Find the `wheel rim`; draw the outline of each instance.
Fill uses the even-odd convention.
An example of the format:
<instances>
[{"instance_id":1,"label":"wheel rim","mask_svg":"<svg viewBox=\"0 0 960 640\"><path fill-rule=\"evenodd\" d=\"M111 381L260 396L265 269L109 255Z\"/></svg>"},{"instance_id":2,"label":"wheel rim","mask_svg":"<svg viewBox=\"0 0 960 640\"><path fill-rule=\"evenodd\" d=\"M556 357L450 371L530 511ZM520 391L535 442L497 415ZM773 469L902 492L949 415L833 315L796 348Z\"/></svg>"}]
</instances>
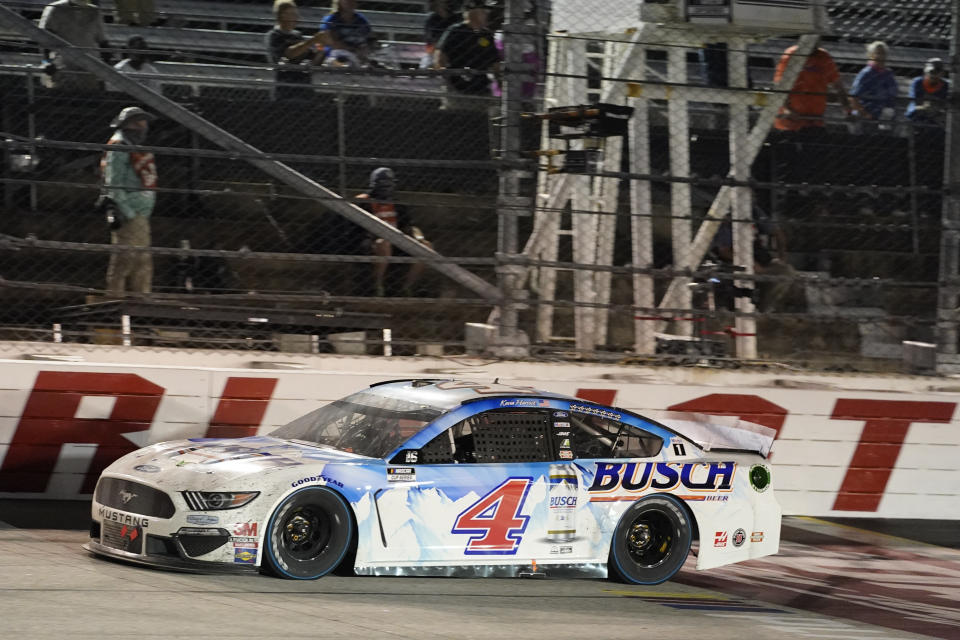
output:
<instances>
[{"instance_id":1,"label":"wheel rim","mask_svg":"<svg viewBox=\"0 0 960 640\"><path fill-rule=\"evenodd\" d=\"M626 536L626 545L629 556L637 564L644 567L653 567L664 561L669 555L675 540L672 523L666 515L656 512L648 512L640 515L631 523Z\"/></svg>"},{"instance_id":2,"label":"wheel rim","mask_svg":"<svg viewBox=\"0 0 960 640\"><path fill-rule=\"evenodd\" d=\"M332 524L326 514L308 507L303 507L292 512L287 516L281 526L283 548L291 558L299 560L307 560L315 558L323 552L329 544L332 532Z\"/></svg>"}]
</instances>

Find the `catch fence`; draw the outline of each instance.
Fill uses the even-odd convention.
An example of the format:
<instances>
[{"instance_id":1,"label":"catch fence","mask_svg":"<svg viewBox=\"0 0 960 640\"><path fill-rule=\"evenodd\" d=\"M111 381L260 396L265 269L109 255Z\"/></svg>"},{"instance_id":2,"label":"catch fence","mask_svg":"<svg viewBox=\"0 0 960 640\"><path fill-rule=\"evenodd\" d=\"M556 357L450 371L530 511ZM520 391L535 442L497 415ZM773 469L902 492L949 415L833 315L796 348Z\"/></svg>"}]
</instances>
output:
<instances>
[{"instance_id":1,"label":"catch fence","mask_svg":"<svg viewBox=\"0 0 960 640\"><path fill-rule=\"evenodd\" d=\"M931 58L941 57L950 78L952 2L833 2L809 8L810 24L801 28L759 18L690 24L680 9L697 3L646 3L642 17L639 3L624 3L624 16L587 3L507 1L489 12L503 64L494 95L464 97L448 87L461 70L427 68L421 26L430 8L422 2L359 4L381 29L367 67L314 66L308 84L281 82L263 54L263 34L273 22L259 5L169 1L157 3L166 22L159 26L120 25L104 3L105 34L118 61L131 34L145 37L157 73L127 75L126 80L157 83L157 96L131 91L106 68L61 69L51 84L36 35L17 18L37 23L42 2L12 2L2 18L2 242L0 336L9 341L127 344L134 348L233 348L283 351L493 356L721 366L759 365L857 370L931 370L932 353L938 351L942 373L954 367L956 284L953 197L944 187L953 130L951 101L933 101L924 118L907 118L910 86ZM109 256L125 253L94 206L102 189L99 168L115 115L134 104L160 116L136 151L155 154L159 178L151 222L152 287L149 293L106 291ZM835 96L838 83L849 92L867 61L866 43L884 39L897 92L883 118L863 115L870 91L849 115ZM793 86L815 47L826 49L838 72L823 116L787 121L780 107L817 96ZM372 171L390 167L396 178L395 202L410 245L363 217ZM300 9L308 36L328 8L312 5ZM52 86L72 75L93 81L93 90ZM794 45L798 52L781 66L783 52Z\"/></svg>"}]
</instances>

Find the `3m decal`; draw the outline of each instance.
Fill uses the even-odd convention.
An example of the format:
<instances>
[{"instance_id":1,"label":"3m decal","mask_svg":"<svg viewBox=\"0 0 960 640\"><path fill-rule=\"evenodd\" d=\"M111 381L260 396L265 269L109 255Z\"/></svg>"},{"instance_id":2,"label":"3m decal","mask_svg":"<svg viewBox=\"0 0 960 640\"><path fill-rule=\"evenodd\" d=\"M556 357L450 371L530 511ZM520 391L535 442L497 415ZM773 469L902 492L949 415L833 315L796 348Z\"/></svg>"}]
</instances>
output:
<instances>
[{"instance_id":1,"label":"3m decal","mask_svg":"<svg viewBox=\"0 0 960 640\"><path fill-rule=\"evenodd\" d=\"M258 525L257 521L252 523L242 523L235 525L233 532L233 536L256 538L258 537Z\"/></svg>"},{"instance_id":2,"label":"3m decal","mask_svg":"<svg viewBox=\"0 0 960 640\"><path fill-rule=\"evenodd\" d=\"M519 477L508 479L474 503L457 516L451 532L455 534L466 534L471 536L465 548L464 555L515 555L523 533L528 525L529 517L521 513L533 479L529 477Z\"/></svg>"}]
</instances>

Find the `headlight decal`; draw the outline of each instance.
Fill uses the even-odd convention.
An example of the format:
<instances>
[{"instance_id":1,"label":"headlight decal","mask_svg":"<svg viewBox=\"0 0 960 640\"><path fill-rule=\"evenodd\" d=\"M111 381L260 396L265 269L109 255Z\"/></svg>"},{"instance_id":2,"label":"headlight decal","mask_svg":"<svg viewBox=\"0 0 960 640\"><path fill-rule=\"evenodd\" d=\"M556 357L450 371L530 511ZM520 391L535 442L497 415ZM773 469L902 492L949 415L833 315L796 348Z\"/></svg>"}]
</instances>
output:
<instances>
[{"instance_id":1,"label":"headlight decal","mask_svg":"<svg viewBox=\"0 0 960 640\"><path fill-rule=\"evenodd\" d=\"M217 492L183 491L182 494L189 509L195 511L223 510L239 508L246 505L258 496L260 492Z\"/></svg>"}]
</instances>

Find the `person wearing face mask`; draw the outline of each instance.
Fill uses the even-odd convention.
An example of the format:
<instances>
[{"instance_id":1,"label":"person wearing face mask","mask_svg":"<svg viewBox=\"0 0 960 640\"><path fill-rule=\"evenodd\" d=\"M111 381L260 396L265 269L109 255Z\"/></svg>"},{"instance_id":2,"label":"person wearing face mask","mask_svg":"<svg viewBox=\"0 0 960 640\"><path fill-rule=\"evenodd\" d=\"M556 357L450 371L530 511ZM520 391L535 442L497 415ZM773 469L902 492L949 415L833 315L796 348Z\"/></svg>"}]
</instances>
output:
<instances>
[{"instance_id":1,"label":"person wearing face mask","mask_svg":"<svg viewBox=\"0 0 960 640\"><path fill-rule=\"evenodd\" d=\"M904 115L915 123L922 123L943 128L945 123L944 119L949 91L949 83L943 78L945 70L944 63L941 58L932 58L926 61L923 75L917 77L912 80L909 91L910 102Z\"/></svg>"},{"instance_id":2,"label":"person wearing face mask","mask_svg":"<svg viewBox=\"0 0 960 640\"><path fill-rule=\"evenodd\" d=\"M473 96L491 96L491 84L488 71L499 77L501 68L500 59L493 32L489 28L489 9L484 0L466 0L462 6L463 21L450 26L441 37L435 48L435 67L439 69L469 69L469 73L448 76L447 80L452 90L458 94ZM485 110L489 104L482 100L466 100L448 96L445 100L445 107L456 109L474 109Z\"/></svg>"},{"instance_id":3,"label":"person wearing face mask","mask_svg":"<svg viewBox=\"0 0 960 640\"><path fill-rule=\"evenodd\" d=\"M312 90L290 85L309 85L311 81L311 65L317 55L318 48L322 41L322 32L318 32L311 37L306 37L296 28L300 18L297 5L289 0L278 0L274 5L276 24L272 30L267 33L265 41L268 57L276 67L276 99L298 98L309 99L312 95Z\"/></svg>"},{"instance_id":4,"label":"person wearing face mask","mask_svg":"<svg viewBox=\"0 0 960 640\"><path fill-rule=\"evenodd\" d=\"M110 63L110 58L99 7L87 0L56 0L44 8L38 26L58 36L73 45L82 49L87 53L94 53L99 50L104 61ZM48 61L42 81L45 86L52 88L88 92L101 90L101 85L96 77L84 72L72 62L60 56L59 52L46 50L44 55Z\"/></svg>"},{"instance_id":5,"label":"person wearing face mask","mask_svg":"<svg viewBox=\"0 0 960 640\"><path fill-rule=\"evenodd\" d=\"M144 151L108 150L103 154L100 165L102 180L101 206L106 210L111 230L111 244L132 247L149 247L151 242L150 233L150 218L156 202L157 170L153 153ZM149 252L127 251L111 253L107 273L107 294L118 298L128 292L139 293L150 293L152 285L153 258ZM146 141L150 123L156 117L138 107L126 107L112 120L111 127L116 128L107 145L140 146Z\"/></svg>"},{"instance_id":6,"label":"person wearing face mask","mask_svg":"<svg viewBox=\"0 0 960 640\"><path fill-rule=\"evenodd\" d=\"M155 75L159 73L155 66L149 61L148 46L144 38L140 36L132 36L127 43L127 56L113 67L126 74L141 75ZM161 92L161 83L156 80L141 77L137 80L143 85L157 92ZM107 91L120 91L118 88L108 84Z\"/></svg>"},{"instance_id":7,"label":"person wearing face mask","mask_svg":"<svg viewBox=\"0 0 960 640\"><path fill-rule=\"evenodd\" d=\"M408 211L405 206L394 201L396 181L394 171L388 167L381 167L371 171L368 192L357 195L359 206L372 213L384 222L403 231L427 247L433 247L419 228L411 224ZM379 297L386 295L385 283L388 264L385 260L376 260L373 265L374 294ZM403 296L408 297L413 296L413 287L425 268L423 264L418 262L410 265L403 284ZM384 259L393 255L393 246L383 238L371 237L371 253Z\"/></svg>"},{"instance_id":8,"label":"person wearing face mask","mask_svg":"<svg viewBox=\"0 0 960 640\"><path fill-rule=\"evenodd\" d=\"M856 75L851 88L850 95L855 101L854 115L858 115L867 120L889 120L893 118L895 102L898 91L897 81L894 72L886 66L888 47L883 41L876 41L867 46L868 64Z\"/></svg>"}]
</instances>

